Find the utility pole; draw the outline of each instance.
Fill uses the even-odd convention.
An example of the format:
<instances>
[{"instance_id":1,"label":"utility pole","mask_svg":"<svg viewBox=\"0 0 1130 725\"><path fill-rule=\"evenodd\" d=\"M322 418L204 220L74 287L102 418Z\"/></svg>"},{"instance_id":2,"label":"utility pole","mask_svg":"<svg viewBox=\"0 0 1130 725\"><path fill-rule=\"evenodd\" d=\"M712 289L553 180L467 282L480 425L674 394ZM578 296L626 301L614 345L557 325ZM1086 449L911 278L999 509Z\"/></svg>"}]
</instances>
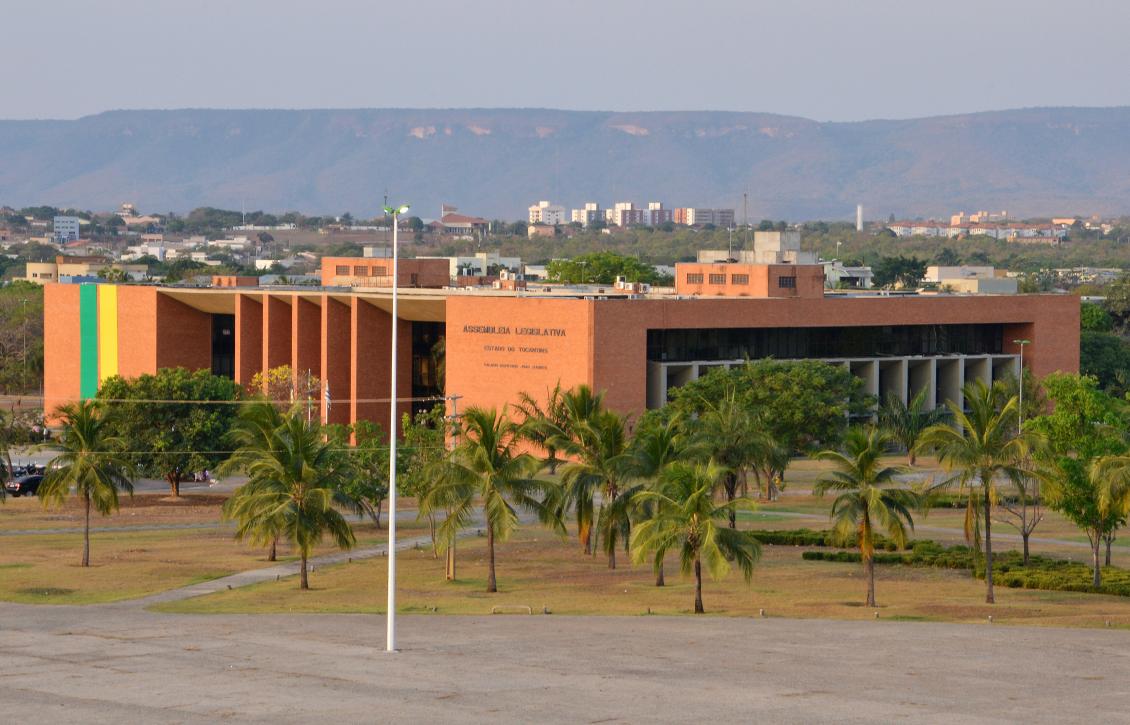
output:
<instances>
[{"instance_id":1,"label":"utility pole","mask_svg":"<svg viewBox=\"0 0 1130 725\"><path fill-rule=\"evenodd\" d=\"M458 424L458 401L464 396L457 394L446 396L446 400L450 400L452 405L452 412L448 419L451 425L451 450L454 450L458 444L458 435L459 431ZM457 538L453 535L451 540L448 543L446 561L445 574L447 582L456 580L456 542Z\"/></svg>"}]
</instances>

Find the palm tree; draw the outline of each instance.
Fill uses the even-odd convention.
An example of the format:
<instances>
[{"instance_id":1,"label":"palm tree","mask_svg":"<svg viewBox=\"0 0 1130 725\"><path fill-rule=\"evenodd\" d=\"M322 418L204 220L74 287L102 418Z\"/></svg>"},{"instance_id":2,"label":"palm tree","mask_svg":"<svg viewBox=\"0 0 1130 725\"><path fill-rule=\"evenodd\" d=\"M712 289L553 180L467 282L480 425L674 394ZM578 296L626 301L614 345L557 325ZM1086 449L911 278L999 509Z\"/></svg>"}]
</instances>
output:
<instances>
[{"instance_id":1,"label":"palm tree","mask_svg":"<svg viewBox=\"0 0 1130 725\"><path fill-rule=\"evenodd\" d=\"M602 393L596 393L588 386L582 384L562 393L560 399L561 418L547 437L547 444L553 446L556 451L581 445L578 433L586 424L604 410ZM575 508L579 539L586 555L592 553L592 529L594 517L594 493L599 482L585 477L568 484L566 495L561 498L562 512L570 506Z\"/></svg>"},{"instance_id":2,"label":"palm tree","mask_svg":"<svg viewBox=\"0 0 1130 725\"><path fill-rule=\"evenodd\" d=\"M619 540L628 540L630 529L630 510L628 498L621 498L622 490L630 479L632 458L629 449L630 441L625 417L607 410L594 413L588 418L572 424L573 439L556 438L553 443L572 460L562 468L563 504L576 506L578 514L578 526L586 528L586 551L590 551L588 545L588 531L591 531L594 493L599 490L601 494L601 508L597 521L598 539L607 555L609 569L616 569L616 547Z\"/></svg>"},{"instance_id":3,"label":"palm tree","mask_svg":"<svg viewBox=\"0 0 1130 725\"><path fill-rule=\"evenodd\" d=\"M836 532L845 540L853 538L859 549L867 578L866 606L876 607L874 564L874 532L878 526L900 547L906 546L908 528L914 530L911 509L921 505L919 494L896 486L895 475L901 471L895 467L882 466L881 460L890 437L887 433L874 428L866 429L853 428L847 433L843 451L827 450L818 454L818 458L832 462L835 470L815 483L814 492L818 497L829 491L839 492L832 505L830 516Z\"/></svg>"},{"instance_id":4,"label":"palm tree","mask_svg":"<svg viewBox=\"0 0 1130 725\"><path fill-rule=\"evenodd\" d=\"M62 429L57 443L51 447L61 452L49 463L38 493L44 504L62 505L71 490L84 501L84 538L81 566L88 567L90 559L90 515L92 506L102 515L108 515L119 508L118 490L133 494L129 463L120 455L122 440L109 434L108 415L99 402L88 400L58 408L57 414L62 422Z\"/></svg>"},{"instance_id":5,"label":"palm tree","mask_svg":"<svg viewBox=\"0 0 1130 725\"><path fill-rule=\"evenodd\" d=\"M523 437L546 451L545 463L551 475L555 474L559 461L556 448L552 443L553 438L565 435L570 419L564 403L565 393L558 382L553 388L547 389L546 402L544 406L528 393L523 392L519 393L519 402L513 406L523 415Z\"/></svg>"},{"instance_id":6,"label":"palm tree","mask_svg":"<svg viewBox=\"0 0 1130 725\"><path fill-rule=\"evenodd\" d=\"M297 409L281 416L281 424L269 433L260 427L267 418L256 404L240 415L247 428L247 442L234 451L224 470L239 467L246 471L249 480L235 491L224 507L225 516L237 522L236 539L246 538L259 545L267 543L278 536L286 537L298 553L300 560L300 590L308 589L308 558L313 547L328 533L339 548L350 549L356 541L347 519L335 508L335 504L356 509L356 504L339 492L349 475L348 457L341 455L319 421L309 420Z\"/></svg>"},{"instance_id":7,"label":"palm tree","mask_svg":"<svg viewBox=\"0 0 1130 725\"><path fill-rule=\"evenodd\" d=\"M667 467L676 461L691 457L691 447L683 430L681 417L674 415L661 418L654 413L648 413L641 421L632 440L630 467L633 475L648 482L654 488ZM639 518L650 519L654 514L654 501L634 497L632 501L637 502ZM659 555L652 564L656 574L656 587L665 586L664 565L663 557Z\"/></svg>"},{"instance_id":8,"label":"palm tree","mask_svg":"<svg viewBox=\"0 0 1130 725\"><path fill-rule=\"evenodd\" d=\"M979 549L980 530L978 516L984 520L984 550L986 573L986 603L994 603L991 530L991 507L997 496L995 481L999 475L1013 481L1025 475L1024 464L1028 451L1027 438L1017 433L1017 398L1011 398L998 408L995 403L993 390L978 380L963 387L963 396L970 410L966 411L952 401L946 402L955 424L936 424L923 432L916 447L919 451L933 450L944 468L955 475L935 485L931 489L956 487L967 494L965 527L966 539ZM981 492L980 500L975 496L978 486Z\"/></svg>"},{"instance_id":9,"label":"palm tree","mask_svg":"<svg viewBox=\"0 0 1130 725\"><path fill-rule=\"evenodd\" d=\"M695 580L694 613L703 613L702 590L703 562L713 579L719 579L730 571L732 562L737 564L747 583L751 580L754 565L760 556L760 544L749 531L740 531L723 525L732 509L753 503L746 498L738 498L721 505L715 504L714 491L727 471L715 463L699 464L676 462L667 467L657 488L641 490L636 496L642 501L650 501L654 506L653 517L637 525L632 536L632 557L639 564L651 556L661 558L673 548L679 551L681 568L684 575L693 573Z\"/></svg>"},{"instance_id":10,"label":"palm tree","mask_svg":"<svg viewBox=\"0 0 1130 725\"><path fill-rule=\"evenodd\" d=\"M775 442L756 417L738 396L736 385L729 385L726 392L717 403L708 402L697 422L698 443L707 454L724 469L721 485L729 502L735 500L740 482L746 469L756 462L768 460L777 447ZM732 507L729 511L729 525L731 529L736 528L736 512Z\"/></svg>"},{"instance_id":11,"label":"palm tree","mask_svg":"<svg viewBox=\"0 0 1130 725\"><path fill-rule=\"evenodd\" d=\"M277 442L275 432L283 425L283 415L275 404L268 402L246 405L228 433L234 450L273 450ZM259 520L256 536L251 540L259 541L268 546L267 561L272 562L277 561L277 546L283 522L281 516L273 521L263 519ZM242 462L238 457L232 456L218 468L217 474L223 476L238 469Z\"/></svg>"},{"instance_id":12,"label":"palm tree","mask_svg":"<svg viewBox=\"0 0 1130 725\"><path fill-rule=\"evenodd\" d=\"M923 432L931 426L941 423L945 419L946 411L945 407L937 407L930 410L926 410L926 398L928 390L924 388L907 403L903 402L900 397L892 393L887 395L878 411L878 421L881 428L886 431L890 439L898 443L906 450L908 465L913 467L916 462L916 445Z\"/></svg>"},{"instance_id":13,"label":"palm tree","mask_svg":"<svg viewBox=\"0 0 1130 725\"><path fill-rule=\"evenodd\" d=\"M462 416L460 423L460 443L447 460L435 465L436 481L423 498L422 505L427 509L448 511L448 516L439 528L441 543L453 540L458 530L469 523L475 502L480 500L485 521L488 555L488 573L487 592L497 592L495 560L495 543L505 541L519 524L515 505L535 512L541 521L563 531L555 510L555 488L551 483L532 477L540 465L537 459L525 453L516 453L522 427L494 409L471 407Z\"/></svg>"}]
</instances>

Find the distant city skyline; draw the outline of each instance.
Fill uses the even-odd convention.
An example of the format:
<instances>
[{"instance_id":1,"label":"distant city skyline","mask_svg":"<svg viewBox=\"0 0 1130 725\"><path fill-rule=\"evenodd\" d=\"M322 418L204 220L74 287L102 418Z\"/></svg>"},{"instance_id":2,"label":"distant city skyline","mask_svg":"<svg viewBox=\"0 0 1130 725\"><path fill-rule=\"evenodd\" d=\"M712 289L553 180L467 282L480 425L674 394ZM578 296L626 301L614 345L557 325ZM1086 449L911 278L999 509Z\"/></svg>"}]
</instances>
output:
<instances>
[{"instance_id":1,"label":"distant city skyline","mask_svg":"<svg viewBox=\"0 0 1130 725\"><path fill-rule=\"evenodd\" d=\"M1130 106L1130 88L1121 82L1121 69L1130 67L1130 47L1122 37L1130 22L1130 4L1085 0L1069 3L1041 0L955 1L927 4L885 0L787 2L586 0L529 3L516 0L442 0L396 5L345 0L326 0L316 5L295 0L203 0L189 4L162 0L54 1L13 0L4 5L5 44L10 69L0 101L0 119L75 118L115 109L210 108L403 108L527 107L626 111L699 110L761 111L828 121L911 118L1035 106Z\"/></svg>"}]
</instances>

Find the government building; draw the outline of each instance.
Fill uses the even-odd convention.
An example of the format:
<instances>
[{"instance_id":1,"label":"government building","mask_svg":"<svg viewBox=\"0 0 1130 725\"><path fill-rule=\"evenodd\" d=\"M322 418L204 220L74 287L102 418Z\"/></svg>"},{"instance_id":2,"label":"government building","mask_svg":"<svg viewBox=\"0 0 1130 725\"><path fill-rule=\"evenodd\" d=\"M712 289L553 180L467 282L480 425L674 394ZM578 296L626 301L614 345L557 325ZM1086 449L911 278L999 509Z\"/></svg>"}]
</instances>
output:
<instances>
[{"instance_id":1,"label":"government building","mask_svg":"<svg viewBox=\"0 0 1130 725\"><path fill-rule=\"evenodd\" d=\"M925 389L928 407L961 400L962 385L975 379L991 382L1017 373L1021 358L1036 376L1079 369L1079 299L1069 295L1012 295L894 294L829 291L821 283L821 267L799 260L789 263L727 261L676 265L676 288L660 293L639 285L578 286L524 284L501 288L408 286L423 270L408 264L400 279L398 406L405 411L429 407L444 396L460 396L459 406L507 406L523 391L540 398L557 383L566 388L583 383L605 392L609 407L633 415L664 404L669 389L687 383L715 367L739 365L748 359L821 360L848 368L874 396L896 395L906 401ZM327 388L318 399L327 421L388 420L391 277L359 277L362 287L257 288L255 278L217 278L211 288L100 284L47 284L45 291L45 404L48 408L96 394L101 380L113 375L134 376L173 366L210 370L247 385L256 373L283 365L315 375ZM335 269L351 263L333 259Z\"/></svg>"}]
</instances>

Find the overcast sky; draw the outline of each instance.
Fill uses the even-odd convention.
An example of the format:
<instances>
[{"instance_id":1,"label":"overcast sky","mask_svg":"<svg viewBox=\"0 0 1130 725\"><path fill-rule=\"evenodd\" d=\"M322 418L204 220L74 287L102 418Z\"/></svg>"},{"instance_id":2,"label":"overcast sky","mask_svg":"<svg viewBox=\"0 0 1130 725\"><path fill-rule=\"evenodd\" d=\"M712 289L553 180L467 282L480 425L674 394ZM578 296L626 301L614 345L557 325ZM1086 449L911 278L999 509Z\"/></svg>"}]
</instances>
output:
<instances>
[{"instance_id":1,"label":"overcast sky","mask_svg":"<svg viewBox=\"0 0 1130 725\"><path fill-rule=\"evenodd\" d=\"M0 6L4 76L0 118L71 118L119 108L541 107L604 110L747 110L799 115L820 120L899 118L1021 107L1130 105L1130 39L1130 3L1121 0L526 0L175 0L4 0Z\"/></svg>"}]
</instances>

